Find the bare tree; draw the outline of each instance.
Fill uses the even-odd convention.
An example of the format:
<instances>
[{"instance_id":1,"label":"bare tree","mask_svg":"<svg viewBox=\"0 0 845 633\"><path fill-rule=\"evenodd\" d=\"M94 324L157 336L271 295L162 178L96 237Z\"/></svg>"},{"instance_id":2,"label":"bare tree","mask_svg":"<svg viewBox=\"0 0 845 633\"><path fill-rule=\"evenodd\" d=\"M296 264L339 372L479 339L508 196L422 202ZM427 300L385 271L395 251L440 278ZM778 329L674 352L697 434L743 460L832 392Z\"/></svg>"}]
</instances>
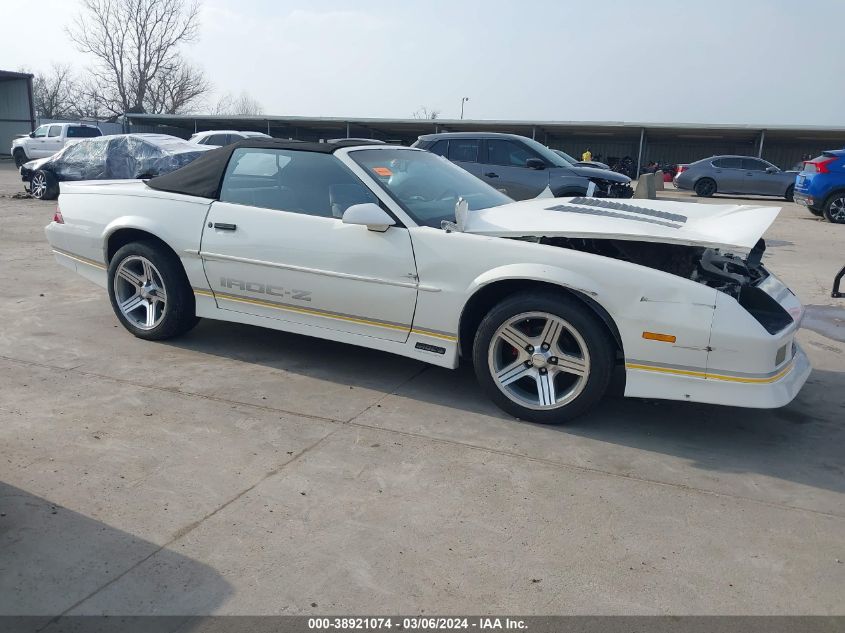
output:
<instances>
[{"instance_id":1,"label":"bare tree","mask_svg":"<svg viewBox=\"0 0 845 633\"><path fill-rule=\"evenodd\" d=\"M210 85L202 72L195 68L186 64L173 68L169 68L154 79L149 85L144 107L148 112L157 113L174 114L188 112L195 105L200 102L200 98L210 90Z\"/></svg>"},{"instance_id":2,"label":"bare tree","mask_svg":"<svg viewBox=\"0 0 845 633\"><path fill-rule=\"evenodd\" d=\"M72 73L70 65L53 63L48 73L38 72L33 79L33 105L37 115L42 118L57 119L80 115L78 99L78 87Z\"/></svg>"},{"instance_id":3,"label":"bare tree","mask_svg":"<svg viewBox=\"0 0 845 633\"><path fill-rule=\"evenodd\" d=\"M211 109L211 114L222 115L258 116L264 113L263 107L256 99L244 91L237 98L228 92L221 96L215 105Z\"/></svg>"},{"instance_id":4,"label":"bare tree","mask_svg":"<svg viewBox=\"0 0 845 633\"><path fill-rule=\"evenodd\" d=\"M435 120L439 118L440 110L430 109L422 105L419 110L415 111L412 116L416 119L422 119Z\"/></svg>"},{"instance_id":5,"label":"bare tree","mask_svg":"<svg viewBox=\"0 0 845 633\"><path fill-rule=\"evenodd\" d=\"M85 87L85 94L94 99L99 107L114 114L129 112L162 112L169 107L184 111L210 88L201 71L188 65L179 51L179 46L197 39L199 5L195 2L188 4L183 0L81 0L83 9L67 32L81 52L92 55L96 61Z\"/></svg>"}]
</instances>

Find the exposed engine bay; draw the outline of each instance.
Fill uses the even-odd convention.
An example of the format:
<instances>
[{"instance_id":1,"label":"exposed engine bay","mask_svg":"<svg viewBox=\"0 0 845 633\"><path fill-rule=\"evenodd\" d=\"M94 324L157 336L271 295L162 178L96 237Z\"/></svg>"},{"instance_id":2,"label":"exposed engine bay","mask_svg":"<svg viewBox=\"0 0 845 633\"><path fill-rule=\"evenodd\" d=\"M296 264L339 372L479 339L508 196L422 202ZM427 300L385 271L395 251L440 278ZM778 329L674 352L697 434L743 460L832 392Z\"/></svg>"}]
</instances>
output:
<instances>
[{"instance_id":1,"label":"exposed engine bay","mask_svg":"<svg viewBox=\"0 0 845 633\"><path fill-rule=\"evenodd\" d=\"M609 239L589 239L558 237L535 238L538 243L561 247L618 259L689 279L713 288L734 298L771 333L778 332L792 323L792 317L771 297L757 287L769 274L760 264L766 248L764 240L760 239L745 259L733 253L724 253L720 249L671 244Z\"/></svg>"},{"instance_id":2,"label":"exposed engine bay","mask_svg":"<svg viewBox=\"0 0 845 633\"><path fill-rule=\"evenodd\" d=\"M762 255L765 251L765 243L761 238L745 260L732 253L722 253L719 249L650 242L604 239L577 239L560 237L538 239L539 243L592 253L637 264L696 281L737 298L743 286L755 285L769 274L761 266Z\"/></svg>"}]
</instances>

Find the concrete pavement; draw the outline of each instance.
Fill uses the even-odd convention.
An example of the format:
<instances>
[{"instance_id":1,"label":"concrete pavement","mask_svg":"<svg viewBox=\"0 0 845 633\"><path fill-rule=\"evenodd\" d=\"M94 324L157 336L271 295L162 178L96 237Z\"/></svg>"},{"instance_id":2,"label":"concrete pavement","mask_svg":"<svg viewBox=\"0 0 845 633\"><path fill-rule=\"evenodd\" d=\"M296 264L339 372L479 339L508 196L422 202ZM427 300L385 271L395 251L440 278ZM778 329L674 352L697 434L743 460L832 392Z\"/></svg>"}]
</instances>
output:
<instances>
[{"instance_id":1,"label":"concrete pavement","mask_svg":"<svg viewBox=\"0 0 845 633\"><path fill-rule=\"evenodd\" d=\"M611 398L591 414L558 429L513 421L485 401L467 367L453 373L382 353L250 327L206 321L182 339L160 344L134 339L118 325L104 292L54 263L42 233L56 204L9 197L20 188L10 164L0 164L0 373L0 614L279 614L368 613L675 614L843 614L845 578L845 346L835 312L825 312L827 334L806 330L799 335L816 369L798 399L783 410L765 411ZM798 206L769 200L786 208L770 231L767 263L811 306L832 306L828 286L841 262L845 227L820 222Z\"/></svg>"}]
</instances>

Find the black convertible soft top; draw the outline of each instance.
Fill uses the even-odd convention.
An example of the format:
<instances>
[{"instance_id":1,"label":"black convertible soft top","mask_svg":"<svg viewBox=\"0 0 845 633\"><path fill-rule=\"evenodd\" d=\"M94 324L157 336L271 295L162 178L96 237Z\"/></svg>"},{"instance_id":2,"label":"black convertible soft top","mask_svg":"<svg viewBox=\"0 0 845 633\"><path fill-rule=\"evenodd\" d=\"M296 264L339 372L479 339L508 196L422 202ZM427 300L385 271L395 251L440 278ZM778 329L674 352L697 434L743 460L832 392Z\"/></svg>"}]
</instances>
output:
<instances>
[{"instance_id":1,"label":"black convertible soft top","mask_svg":"<svg viewBox=\"0 0 845 633\"><path fill-rule=\"evenodd\" d=\"M356 140L318 143L290 140L262 138L250 138L207 152L186 166L170 173L146 181L147 186L159 190L218 200L223 176L232 153L239 148L286 149L330 154L344 147L367 145L366 141Z\"/></svg>"}]
</instances>

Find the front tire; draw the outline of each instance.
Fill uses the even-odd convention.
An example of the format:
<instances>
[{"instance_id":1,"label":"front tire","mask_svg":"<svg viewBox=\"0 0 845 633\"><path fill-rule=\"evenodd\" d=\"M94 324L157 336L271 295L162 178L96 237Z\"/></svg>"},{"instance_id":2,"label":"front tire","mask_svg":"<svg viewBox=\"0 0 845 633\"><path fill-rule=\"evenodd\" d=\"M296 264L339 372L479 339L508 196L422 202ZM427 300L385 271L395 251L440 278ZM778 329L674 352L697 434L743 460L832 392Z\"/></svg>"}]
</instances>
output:
<instances>
[{"instance_id":1,"label":"front tire","mask_svg":"<svg viewBox=\"0 0 845 633\"><path fill-rule=\"evenodd\" d=\"M193 328L199 320L195 315L195 300L184 270L175 254L154 241L142 241L128 244L119 249L112 258L108 270L108 292L114 312L121 324L136 337L148 340L162 340L178 336Z\"/></svg>"},{"instance_id":2,"label":"front tire","mask_svg":"<svg viewBox=\"0 0 845 633\"><path fill-rule=\"evenodd\" d=\"M717 188L716 182L710 178L701 178L695 185L694 190L697 196L702 197L710 197L716 192Z\"/></svg>"},{"instance_id":3,"label":"front tire","mask_svg":"<svg viewBox=\"0 0 845 633\"><path fill-rule=\"evenodd\" d=\"M494 307L481 322L474 341L473 356L475 372L481 388L501 409L517 418L541 424L558 424L582 414L598 402L606 392L614 366L615 348L604 326L591 310L576 299L549 292L526 292L511 296Z\"/></svg>"},{"instance_id":4,"label":"front tire","mask_svg":"<svg viewBox=\"0 0 845 633\"><path fill-rule=\"evenodd\" d=\"M41 200L49 200L56 199L59 194L59 188L58 183L55 177L51 172L43 170L37 170L33 175L30 182L30 194L35 198Z\"/></svg>"},{"instance_id":5,"label":"front tire","mask_svg":"<svg viewBox=\"0 0 845 633\"><path fill-rule=\"evenodd\" d=\"M839 192L832 195L825 203L823 209L824 217L831 223L845 224L845 192Z\"/></svg>"}]
</instances>

